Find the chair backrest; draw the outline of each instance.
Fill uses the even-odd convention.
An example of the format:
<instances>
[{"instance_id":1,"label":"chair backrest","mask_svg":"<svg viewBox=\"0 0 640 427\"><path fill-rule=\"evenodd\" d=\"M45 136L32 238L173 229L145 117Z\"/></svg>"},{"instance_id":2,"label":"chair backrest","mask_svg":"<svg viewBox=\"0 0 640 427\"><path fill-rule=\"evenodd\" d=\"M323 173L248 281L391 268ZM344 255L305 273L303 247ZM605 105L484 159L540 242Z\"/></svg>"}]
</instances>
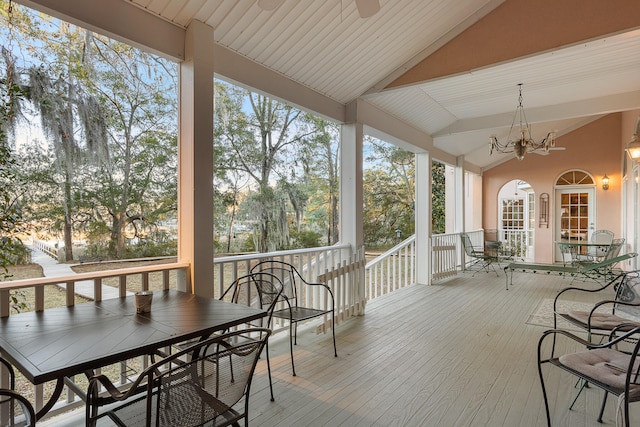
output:
<instances>
[{"instance_id":1,"label":"chair backrest","mask_svg":"<svg viewBox=\"0 0 640 427\"><path fill-rule=\"evenodd\" d=\"M604 245L610 245L612 242L614 237L614 233L608 230L595 230L592 234L590 240L591 243L596 243ZM595 246L592 251L592 255L599 257L606 256L610 249L609 246Z\"/></svg>"},{"instance_id":2,"label":"chair backrest","mask_svg":"<svg viewBox=\"0 0 640 427\"><path fill-rule=\"evenodd\" d=\"M606 230L595 230L592 234L590 240L593 243L598 243L607 244L611 243L614 237L614 233L612 231Z\"/></svg>"},{"instance_id":3,"label":"chair backrest","mask_svg":"<svg viewBox=\"0 0 640 427\"><path fill-rule=\"evenodd\" d=\"M34 409L30 402L23 396L12 390L6 389L0 389L0 414L3 427L31 427L36 425L36 417Z\"/></svg>"},{"instance_id":4,"label":"chair backrest","mask_svg":"<svg viewBox=\"0 0 640 427\"><path fill-rule=\"evenodd\" d=\"M466 233L460 233L460 235L464 249L466 254L471 257L475 257L473 246L470 238L468 234Z\"/></svg>"},{"instance_id":5,"label":"chair backrest","mask_svg":"<svg viewBox=\"0 0 640 427\"><path fill-rule=\"evenodd\" d=\"M607 261L614 258L618 256L624 244L625 240L624 238L620 238L618 239L613 239L605 255L604 256L604 261Z\"/></svg>"},{"instance_id":6,"label":"chair backrest","mask_svg":"<svg viewBox=\"0 0 640 427\"><path fill-rule=\"evenodd\" d=\"M308 283L299 272L292 264L283 261L275 260L265 260L254 266L251 271L252 273L263 272L271 273L280 279L283 290L281 296L289 300L292 305L297 305L298 287L301 285Z\"/></svg>"},{"instance_id":7,"label":"chair backrest","mask_svg":"<svg viewBox=\"0 0 640 427\"><path fill-rule=\"evenodd\" d=\"M238 304L249 306L261 309L267 311L268 315L252 322L248 325L255 327L268 327L276 304L280 297L283 290L283 286L281 280L275 275L265 271L259 271L238 278L225 290L219 299Z\"/></svg>"},{"instance_id":8,"label":"chair backrest","mask_svg":"<svg viewBox=\"0 0 640 427\"><path fill-rule=\"evenodd\" d=\"M220 416L226 419L230 416L236 420L247 416L248 401L245 401L244 410L234 408L237 413L233 414L227 411L243 398L248 399L252 379L257 361L266 343L271 331L265 328L255 328L242 331L236 331L205 340L153 364L141 374L148 378L147 399L147 426L152 421L151 425L166 426L195 426L211 422ZM246 331L263 338L255 341L239 341L236 337Z\"/></svg>"},{"instance_id":9,"label":"chair backrest","mask_svg":"<svg viewBox=\"0 0 640 427\"><path fill-rule=\"evenodd\" d=\"M2 369L8 371L9 381L9 388L0 389L0 425L10 427L24 426L28 427L35 426L36 421L36 417L34 409L32 405L26 398L15 391L15 372L12 366L7 360L0 358L0 362Z\"/></svg>"}]
</instances>

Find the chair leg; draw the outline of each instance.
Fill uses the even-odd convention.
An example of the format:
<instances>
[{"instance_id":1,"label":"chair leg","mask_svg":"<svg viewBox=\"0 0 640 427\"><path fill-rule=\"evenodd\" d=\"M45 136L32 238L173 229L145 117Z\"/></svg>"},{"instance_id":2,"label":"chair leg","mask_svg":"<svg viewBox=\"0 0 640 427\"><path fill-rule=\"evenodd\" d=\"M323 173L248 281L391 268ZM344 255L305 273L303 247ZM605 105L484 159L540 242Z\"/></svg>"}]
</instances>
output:
<instances>
[{"instance_id":1,"label":"chair leg","mask_svg":"<svg viewBox=\"0 0 640 427\"><path fill-rule=\"evenodd\" d=\"M551 427L551 422L549 404L546 389L544 382L544 379L542 371L542 365L540 361L540 348L538 348L538 370L543 396L545 407L547 422L547 427Z\"/></svg>"},{"instance_id":2,"label":"chair leg","mask_svg":"<svg viewBox=\"0 0 640 427\"><path fill-rule=\"evenodd\" d=\"M295 333L293 327L294 323L290 320L289 328L290 328L289 332L290 344L290 349L291 363L293 376L296 376L295 369L294 361L293 346L293 336Z\"/></svg>"},{"instance_id":3,"label":"chair leg","mask_svg":"<svg viewBox=\"0 0 640 427\"><path fill-rule=\"evenodd\" d=\"M272 403L275 400L274 397L271 369L270 364L269 352L268 339L265 345L266 357L268 373L270 391L271 395L271 399Z\"/></svg>"},{"instance_id":4,"label":"chair leg","mask_svg":"<svg viewBox=\"0 0 640 427\"><path fill-rule=\"evenodd\" d=\"M606 403L608 395L608 393L609 392L605 391L600 412L597 421L601 423L602 423L602 419L605 408Z\"/></svg>"},{"instance_id":5,"label":"chair leg","mask_svg":"<svg viewBox=\"0 0 640 427\"><path fill-rule=\"evenodd\" d=\"M577 387L579 383L580 387L574 399L569 407L569 411L570 409L571 411L578 398L588 383L586 381L582 380L578 380L578 383L573 387Z\"/></svg>"},{"instance_id":6,"label":"chair leg","mask_svg":"<svg viewBox=\"0 0 640 427\"><path fill-rule=\"evenodd\" d=\"M332 312L332 330L333 338L334 352L334 356L337 357L338 357L337 352L336 342L335 331L335 312Z\"/></svg>"}]
</instances>

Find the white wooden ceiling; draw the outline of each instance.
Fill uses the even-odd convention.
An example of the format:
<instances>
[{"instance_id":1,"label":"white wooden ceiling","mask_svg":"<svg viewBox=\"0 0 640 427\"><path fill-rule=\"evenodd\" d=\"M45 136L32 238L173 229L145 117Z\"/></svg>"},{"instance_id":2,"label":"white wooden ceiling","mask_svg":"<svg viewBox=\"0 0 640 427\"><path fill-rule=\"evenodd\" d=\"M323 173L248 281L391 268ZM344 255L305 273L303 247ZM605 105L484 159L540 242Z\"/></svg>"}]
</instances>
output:
<instances>
[{"instance_id":1,"label":"white wooden ceiling","mask_svg":"<svg viewBox=\"0 0 640 427\"><path fill-rule=\"evenodd\" d=\"M122 0L185 29L193 19L199 20L214 28L214 39L217 44L335 101L345 105L357 99L370 104L416 129L432 136L435 147L456 156L464 155L466 160L482 168L490 167L508 156L488 156L488 137L493 134L506 138L518 100L518 83L523 83L523 105L536 137L556 128L561 135L610 112L640 108L640 17L635 30L483 68L391 90L381 90L391 80L502 4L504 0L380 0L381 10L371 18L360 19L354 0L285 0L273 12L261 9L255 0ZM48 3L47 7L56 8L54 0L25 0L24 3ZM524 27L524 31L535 32L535 28Z\"/></svg>"}]
</instances>

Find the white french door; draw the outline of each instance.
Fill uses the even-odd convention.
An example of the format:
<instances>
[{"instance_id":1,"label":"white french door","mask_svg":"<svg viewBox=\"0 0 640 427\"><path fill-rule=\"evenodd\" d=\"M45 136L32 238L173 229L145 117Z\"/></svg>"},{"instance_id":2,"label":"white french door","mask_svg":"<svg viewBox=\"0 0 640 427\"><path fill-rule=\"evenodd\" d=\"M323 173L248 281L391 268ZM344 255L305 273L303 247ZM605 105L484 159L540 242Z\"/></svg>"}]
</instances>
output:
<instances>
[{"instance_id":1,"label":"white french door","mask_svg":"<svg viewBox=\"0 0 640 427\"><path fill-rule=\"evenodd\" d=\"M559 220L555 222L555 240L567 239L588 241L592 233L595 229L595 188L590 186L577 186L570 188L561 188L556 190L556 216ZM563 262L563 256L558 247L554 244L555 260L559 262Z\"/></svg>"}]
</instances>

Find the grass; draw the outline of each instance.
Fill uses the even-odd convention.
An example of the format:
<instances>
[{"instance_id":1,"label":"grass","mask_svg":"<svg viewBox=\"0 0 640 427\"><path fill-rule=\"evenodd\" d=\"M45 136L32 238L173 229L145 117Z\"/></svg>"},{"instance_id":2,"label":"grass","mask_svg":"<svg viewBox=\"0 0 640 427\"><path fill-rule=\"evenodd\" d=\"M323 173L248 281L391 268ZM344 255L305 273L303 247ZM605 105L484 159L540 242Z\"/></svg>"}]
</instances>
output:
<instances>
[{"instance_id":1,"label":"grass","mask_svg":"<svg viewBox=\"0 0 640 427\"><path fill-rule=\"evenodd\" d=\"M25 264L27 265L8 266L8 277L2 280L9 281L44 277L43 271L41 266L37 264ZM45 308L52 308L66 305L66 292L62 289L56 286L45 286ZM19 309L13 308L11 313L30 311L34 310L31 301L35 301L35 293L34 288L27 288L17 291L11 291L11 294L20 302L26 305ZM76 296L76 303L88 302L88 299Z\"/></svg>"},{"instance_id":2,"label":"grass","mask_svg":"<svg viewBox=\"0 0 640 427\"><path fill-rule=\"evenodd\" d=\"M74 272L79 273L83 273L119 269L171 263L177 260L174 258L164 259L133 261L106 262L79 264L71 267ZM149 273L149 290L155 291L163 289L163 272ZM133 275L127 277L127 283L126 287L128 292L134 292L142 290L143 283L142 280L142 275ZM115 277L103 279L103 285L110 286L115 288L119 288L119 278ZM175 290L176 277L177 271L171 271L169 274L169 280Z\"/></svg>"}]
</instances>

